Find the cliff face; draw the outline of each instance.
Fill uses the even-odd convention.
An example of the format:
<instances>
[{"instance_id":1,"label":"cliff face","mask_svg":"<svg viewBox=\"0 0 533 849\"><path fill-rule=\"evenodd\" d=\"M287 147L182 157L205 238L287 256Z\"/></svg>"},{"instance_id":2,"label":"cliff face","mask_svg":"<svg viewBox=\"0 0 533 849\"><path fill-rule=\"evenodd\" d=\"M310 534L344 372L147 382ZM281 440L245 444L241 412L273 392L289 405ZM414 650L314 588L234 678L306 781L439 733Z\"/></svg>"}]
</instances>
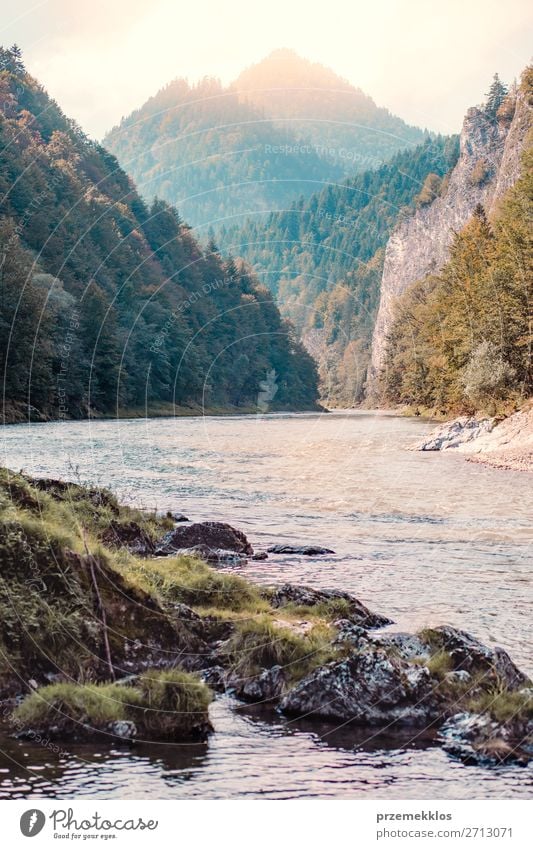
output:
<instances>
[{"instance_id":1,"label":"cliff face","mask_svg":"<svg viewBox=\"0 0 533 849\"><path fill-rule=\"evenodd\" d=\"M396 299L413 283L429 273L438 271L446 262L454 231L460 230L470 218L477 204L482 204L490 216L498 200L519 176L521 156L527 131L531 126L531 108L523 94L519 91L514 100L508 99L506 114L496 123L489 122L480 108L471 108L466 114L460 140L460 157L450 176L446 193L399 223L387 243L381 287L380 304L373 335L371 364L368 377L369 395L375 391L377 377L384 363L387 337L393 323Z\"/></svg>"}]
</instances>

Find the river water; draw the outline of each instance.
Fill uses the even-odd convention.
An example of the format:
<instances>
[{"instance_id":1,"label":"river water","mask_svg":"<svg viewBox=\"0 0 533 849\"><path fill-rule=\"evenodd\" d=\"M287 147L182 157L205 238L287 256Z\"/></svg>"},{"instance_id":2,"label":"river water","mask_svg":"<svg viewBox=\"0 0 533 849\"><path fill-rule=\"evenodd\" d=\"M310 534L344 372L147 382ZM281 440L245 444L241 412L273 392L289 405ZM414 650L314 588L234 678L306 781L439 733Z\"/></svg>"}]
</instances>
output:
<instances>
[{"instance_id":1,"label":"river water","mask_svg":"<svg viewBox=\"0 0 533 849\"><path fill-rule=\"evenodd\" d=\"M274 543L317 543L335 550L335 555L312 558L271 555L267 561L250 563L239 571L266 584L288 581L349 590L371 608L393 618L397 631L447 623L469 630L485 642L504 646L524 671L533 674L530 621L532 600L533 514L532 477L527 473L497 470L467 462L462 455L411 452L407 449L432 429L430 424L379 412L337 412L326 414L273 414L268 416L131 420L7 426L1 432L4 465L36 475L78 479L112 488L120 498L144 506L183 512L193 520L217 519L243 529L257 550ZM291 721L241 708L229 698L221 698L211 707L215 733L206 746L147 746L130 749L77 746L57 756L47 749L0 737L0 797L117 798L363 798L518 798L528 796L533 771L511 766L487 770L455 763L429 738L410 733L390 740L366 731Z\"/></svg>"}]
</instances>

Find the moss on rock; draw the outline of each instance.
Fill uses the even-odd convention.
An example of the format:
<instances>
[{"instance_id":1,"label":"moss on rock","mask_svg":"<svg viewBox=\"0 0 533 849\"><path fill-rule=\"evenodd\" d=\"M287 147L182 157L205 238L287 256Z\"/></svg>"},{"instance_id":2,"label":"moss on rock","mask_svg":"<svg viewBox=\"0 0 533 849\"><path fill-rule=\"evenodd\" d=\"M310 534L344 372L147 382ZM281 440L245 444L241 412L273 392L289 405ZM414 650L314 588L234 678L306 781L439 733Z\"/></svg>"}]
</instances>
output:
<instances>
[{"instance_id":1,"label":"moss on rock","mask_svg":"<svg viewBox=\"0 0 533 849\"><path fill-rule=\"evenodd\" d=\"M208 712L211 695L209 688L193 675L179 670L147 670L133 686L126 686L118 683L90 684L59 683L43 687L27 696L12 714L12 725L19 735L38 733L56 737L86 740L98 735L107 734L131 740L161 740L204 739L211 729Z\"/></svg>"}]
</instances>

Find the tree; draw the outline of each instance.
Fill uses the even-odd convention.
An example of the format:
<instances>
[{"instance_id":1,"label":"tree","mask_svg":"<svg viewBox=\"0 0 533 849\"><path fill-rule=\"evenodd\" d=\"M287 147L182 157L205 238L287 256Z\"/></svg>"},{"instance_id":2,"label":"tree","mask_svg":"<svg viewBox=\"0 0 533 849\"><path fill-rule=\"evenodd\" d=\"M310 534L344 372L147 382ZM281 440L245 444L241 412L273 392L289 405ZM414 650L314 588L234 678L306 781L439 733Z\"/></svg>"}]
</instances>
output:
<instances>
[{"instance_id":1,"label":"tree","mask_svg":"<svg viewBox=\"0 0 533 849\"><path fill-rule=\"evenodd\" d=\"M416 206L424 206L430 204L439 194L442 181L440 177L434 173L429 173L424 182L422 189L415 199Z\"/></svg>"},{"instance_id":2,"label":"tree","mask_svg":"<svg viewBox=\"0 0 533 849\"><path fill-rule=\"evenodd\" d=\"M514 370L502 357L501 353L497 348L495 344L487 340L483 340L472 352L462 375L462 382L465 394L474 404L479 405L496 398L504 397L514 376Z\"/></svg>"},{"instance_id":3,"label":"tree","mask_svg":"<svg viewBox=\"0 0 533 849\"><path fill-rule=\"evenodd\" d=\"M14 44L11 48L7 49L0 48L0 71L8 71L14 74L21 75L25 73L25 68L22 59L22 53L18 45Z\"/></svg>"},{"instance_id":4,"label":"tree","mask_svg":"<svg viewBox=\"0 0 533 849\"><path fill-rule=\"evenodd\" d=\"M487 94L486 95L486 101L484 109L484 113L491 122L496 120L498 110L508 93L508 88L500 80L498 73L494 73L493 81Z\"/></svg>"},{"instance_id":5,"label":"tree","mask_svg":"<svg viewBox=\"0 0 533 849\"><path fill-rule=\"evenodd\" d=\"M120 351L116 312L110 305L105 293L95 282L91 281L81 302L82 314L80 323L82 340L84 344L87 369L85 378L88 406L98 411L109 411L120 402L118 384ZM120 379L125 380L124 373Z\"/></svg>"}]
</instances>

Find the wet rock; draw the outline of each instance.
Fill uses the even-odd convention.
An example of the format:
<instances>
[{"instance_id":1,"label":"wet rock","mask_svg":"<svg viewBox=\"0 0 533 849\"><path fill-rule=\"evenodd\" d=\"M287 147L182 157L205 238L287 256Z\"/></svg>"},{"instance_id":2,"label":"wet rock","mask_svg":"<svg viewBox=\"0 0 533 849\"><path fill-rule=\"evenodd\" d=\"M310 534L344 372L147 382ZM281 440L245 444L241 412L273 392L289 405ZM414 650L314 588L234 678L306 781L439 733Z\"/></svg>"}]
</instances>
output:
<instances>
[{"instance_id":1,"label":"wet rock","mask_svg":"<svg viewBox=\"0 0 533 849\"><path fill-rule=\"evenodd\" d=\"M438 705L434 696L431 677L426 667L410 666L398 658L391 658L381 649L372 649L359 653L355 653L347 659L330 663L316 670L301 681L281 700L280 709L283 713L291 715L312 715L335 721L353 721L360 724L379 725L391 722L418 724L426 722L438 713Z\"/></svg>"},{"instance_id":2,"label":"wet rock","mask_svg":"<svg viewBox=\"0 0 533 849\"><path fill-rule=\"evenodd\" d=\"M260 702L266 702L277 701L281 696L286 684L286 677L281 666L277 665L268 669L264 669L258 676L242 681L228 680L228 686L233 689L238 697L247 701Z\"/></svg>"},{"instance_id":3,"label":"wet rock","mask_svg":"<svg viewBox=\"0 0 533 849\"><path fill-rule=\"evenodd\" d=\"M253 555L253 549L243 532L239 531L228 524L220 522L203 522L175 528L164 536L158 543L156 547L156 554L162 556L175 554L184 549L188 549L198 546L204 546L208 549L230 551L245 555Z\"/></svg>"},{"instance_id":4,"label":"wet rock","mask_svg":"<svg viewBox=\"0 0 533 849\"><path fill-rule=\"evenodd\" d=\"M134 740L137 736L137 728L134 722L127 720L117 720L109 724L107 729L109 733L123 740Z\"/></svg>"},{"instance_id":5,"label":"wet rock","mask_svg":"<svg viewBox=\"0 0 533 849\"><path fill-rule=\"evenodd\" d=\"M483 673L485 685L492 683L499 687L503 686L510 691L519 689L529 682L526 676L518 669L505 650L499 647L490 648L468 633L450 626L442 626L425 630L418 636L434 650L442 650L449 653L454 670L465 670L470 673Z\"/></svg>"},{"instance_id":6,"label":"wet rock","mask_svg":"<svg viewBox=\"0 0 533 849\"><path fill-rule=\"evenodd\" d=\"M177 523L188 522L190 521L188 517L181 513L175 513L168 511L170 512L166 515Z\"/></svg>"},{"instance_id":7,"label":"wet rock","mask_svg":"<svg viewBox=\"0 0 533 849\"><path fill-rule=\"evenodd\" d=\"M487 766L513 762L525 765L533 759L533 719L526 721L510 721L506 723L498 722L485 713L477 714L465 712L453 716L440 728L439 737L445 751L468 764Z\"/></svg>"},{"instance_id":8,"label":"wet rock","mask_svg":"<svg viewBox=\"0 0 533 849\"><path fill-rule=\"evenodd\" d=\"M319 605L328 605L333 611L337 605L340 613L342 611L342 618L346 618L355 624L361 625L368 628L378 628L391 623L386 617L373 613L352 595L340 590L318 590L307 586L303 586L287 583L268 591L268 598L273 608L281 608L290 604L295 606L312 607Z\"/></svg>"},{"instance_id":9,"label":"wet rock","mask_svg":"<svg viewBox=\"0 0 533 849\"><path fill-rule=\"evenodd\" d=\"M188 548L177 549L173 552L174 556L194 556L206 562L211 565L220 567L227 566L239 566L247 563L246 557L234 551L228 550L211 548L203 544L199 544Z\"/></svg>"},{"instance_id":10,"label":"wet rock","mask_svg":"<svg viewBox=\"0 0 533 849\"><path fill-rule=\"evenodd\" d=\"M270 553L281 554L294 554L308 556L313 556L329 554L334 554L335 552L327 548L311 545L295 546L291 545L279 544L270 547L266 550Z\"/></svg>"},{"instance_id":11,"label":"wet rock","mask_svg":"<svg viewBox=\"0 0 533 849\"><path fill-rule=\"evenodd\" d=\"M258 552L252 555L251 560L258 561L263 561L267 559L268 559L268 555L266 551L261 551L263 552Z\"/></svg>"},{"instance_id":12,"label":"wet rock","mask_svg":"<svg viewBox=\"0 0 533 849\"><path fill-rule=\"evenodd\" d=\"M140 556L150 556L154 554L155 548L154 544L150 536L135 522L123 523L113 520L100 538L105 545L111 548L125 548L131 553Z\"/></svg>"},{"instance_id":13,"label":"wet rock","mask_svg":"<svg viewBox=\"0 0 533 849\"><path fill-rule=\"evenodd\" d=\"M202 680L213 690L217 692L225 692L226 688L226 678L225 680L226 673L223 667L218 665L205 669L202 674Z\"/></svg>"},{"instance_id":14,"label":"wet rock","mask_svg":"<svg viewBox=\"0 0 533 849\"><path fill-rule=\"evenodd\" d=\"M264 670L258 677L247 681L242 691L244 697L256 701L273 701L279 699L285 687L286 681L286 677L283 668L277 665L269 669Z\"/></svg>"}]
</instances>

